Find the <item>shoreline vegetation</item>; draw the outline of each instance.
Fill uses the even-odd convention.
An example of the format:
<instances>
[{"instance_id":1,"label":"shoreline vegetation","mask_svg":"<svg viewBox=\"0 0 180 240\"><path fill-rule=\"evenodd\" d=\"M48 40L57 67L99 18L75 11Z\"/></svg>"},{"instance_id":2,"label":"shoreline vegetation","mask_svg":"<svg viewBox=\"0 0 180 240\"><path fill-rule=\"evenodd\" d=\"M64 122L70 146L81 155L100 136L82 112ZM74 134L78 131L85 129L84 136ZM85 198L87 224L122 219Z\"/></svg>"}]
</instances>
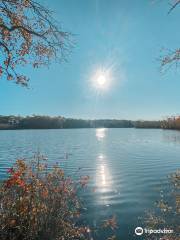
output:
<instances>
[{"instance_id":1,"label":"shoreline vegetation","mask_svg":"<svg viewBox=\"0 0 180 240\"><path fill-rule=\"evenodd\" d=\"M170 117L164 120L158 120L154 121L150 120L138 120L136 121L128 120L108 119L90 120L67 118L60 116L51 117L51 116L36 115L28 116L24 117L11 115L5 116L0 115L0 130L7 130L30 129L61 129L84 128L134 128L167 129L171 129L180 130L180 116L174 117Z\"/></svg>"},{"instance_id":2,"label":"shoreline vegetation","mask_svg":"<svg viewBox=\"0 0 180 240\"><path fill-rule=\"evenodd\" d=\"M9 240L48 240L52 239L63 240L77 239L82 240L86 240L95 239L91 236L96 236L98 231L106 231L108 234L106 240L113 240L117 239L114 234L118 227L115 215L111 218L103 220L96 228L87 226L81 221L83 204L80 200L79 195L80 191L84 191L89 181L89 176L80 176L78 174L76 179L72 179L68 176L66 177L64 172L57 163L49 172L47 158L39 153L34 158L28 162L27 159L18 159L14 165L8 169L8 178L4 180L0 189L0 203L1 207L0 216L0 239Z\"/></svg>"}]
</instances>

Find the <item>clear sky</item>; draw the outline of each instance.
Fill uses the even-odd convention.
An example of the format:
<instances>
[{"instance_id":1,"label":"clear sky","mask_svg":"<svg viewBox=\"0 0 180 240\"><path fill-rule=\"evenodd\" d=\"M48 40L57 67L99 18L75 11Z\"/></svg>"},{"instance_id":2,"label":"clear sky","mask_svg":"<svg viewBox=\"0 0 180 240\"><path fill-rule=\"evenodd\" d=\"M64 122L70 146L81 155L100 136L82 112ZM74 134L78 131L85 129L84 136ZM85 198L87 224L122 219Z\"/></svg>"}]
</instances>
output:
<instances>
[{"instance_id":1,"label":"clear sky","mask_svg":"<svg viewBox=\"0 0 180 240\"><path fill-rule=\"evenodd\" d=\"M9 114L22 115L40 114L49 115L62 115L66 117L83 118L107 118L130 119L157 119L169 115L180 114L180 76L178 72L173 69L165 74L161 74L159 70L159 63L157 59L160 55L160 51L162 47L175 49L179 47L180 33L179 28L180 12L180 8L175 9L169 16L167 13L169 9L168 1L134 0L43 0L40 1L55 11L55 16L61 23L64 29L75 34L76 46L70 56L68 62L60 65L54 64L48 69L44 68L39 70L23 69L31 78L29 90L4 80L0 80L0 114L5 115ZM95 76L99 69L111 70L107 80L107 88L97 89L93 81Z\"/></svg>"}]
</instances>

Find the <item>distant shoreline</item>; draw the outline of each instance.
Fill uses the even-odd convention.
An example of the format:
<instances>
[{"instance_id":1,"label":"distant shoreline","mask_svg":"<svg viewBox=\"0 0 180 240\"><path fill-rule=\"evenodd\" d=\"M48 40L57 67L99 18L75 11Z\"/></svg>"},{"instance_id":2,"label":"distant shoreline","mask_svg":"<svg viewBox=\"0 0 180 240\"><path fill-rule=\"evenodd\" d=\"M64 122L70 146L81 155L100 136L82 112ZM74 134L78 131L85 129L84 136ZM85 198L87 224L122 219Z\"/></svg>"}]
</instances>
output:
<instances>
[{"instance_id":1,"label":"distant shoreline","mask_svg":"<svg viewBox=\"0 0 180 240\"><path fill-rule=\"evenodd\" d=\"M141 128L139 127L146 128L161 128L161 121L137 121L127 120L109 119L87 120L81 119L65 118L60 116L54 117L46 116L42 116L36 115L23 117L19 116L14 116L10 115L12 116L0 116L0 130L7 130L28 129L66 129L87 128Z\"/></svg>"},{"instance_id":2,"label":"distant shoreline","mask_svg":"<svg viewBox=\"0 0 180 240\"><path fill-rule=\"evenodd\" d=\"M24 117L20 116L4 116L0 115L0 130L25 130L32 129L30 130L41 129L71 129L94 128L124 128L159 129L169 129L180 130L180 117L172 117L165 120L158 120L154 121L150 120L133 120L105 119L89 120L79 119L67 118L60 116L52 117L48 116L36 115L28 116Z\"/></svg>"},{"instance_id":3,"label":"distant shoreline","mask_svg":"<svg viewBox=\"0 0 180 240\"><path fill-rule=\"evenodd\" d=\"M3 128L5 129L0 128L0 131L12 130L16 131L14 130L63 130L78 129L98 129L102 128L109 129L161 129L165 130L162 128L154 128L156 127L152 128L152 127L150 128L146 127L146 128L130 127L79 127L75 128ZM172 129L168 129L166 130L170 130ZM175 130L177 130L176 128Z\"/></svg>"}]
</instances>

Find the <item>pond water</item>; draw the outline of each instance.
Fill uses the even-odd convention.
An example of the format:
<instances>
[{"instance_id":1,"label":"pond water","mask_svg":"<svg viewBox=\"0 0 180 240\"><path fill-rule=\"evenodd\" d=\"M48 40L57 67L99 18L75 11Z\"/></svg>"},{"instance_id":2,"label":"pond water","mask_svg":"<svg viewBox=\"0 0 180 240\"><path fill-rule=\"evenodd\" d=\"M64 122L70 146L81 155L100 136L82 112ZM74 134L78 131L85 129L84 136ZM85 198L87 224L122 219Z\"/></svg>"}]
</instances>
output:
<instances>
[{"instance_id":1,"label":"pond water","mask_svg":"<svg viewBox=\"0 0 180 240\"><path fill-rule=\"evenodd\" d=\"M67 175L76 176L78 168L81 168L77 174L90 176L89 189L83 191L82 196L84 204L84 209L83 213L85 223L96 226L104 220L114 215L117 217L119 228L116 232L118 239L129 240L138 238L134 234L134 230L140 223L138 217L143 216L145 210L152 208L155 201L159 199L160 191L167 185L167 175L173 172L180 167L180 132L167 130L153 129L125 129L73 129L51 130L28 130L0 131L0 179L7 177L7 169L14 163L17 158L27 158L32 156L35 152L39 151L47 156L50 165L59 162L64 169ZM95 238L99 240L104 240L103 233Z\"/></svg>"}]
</instances>

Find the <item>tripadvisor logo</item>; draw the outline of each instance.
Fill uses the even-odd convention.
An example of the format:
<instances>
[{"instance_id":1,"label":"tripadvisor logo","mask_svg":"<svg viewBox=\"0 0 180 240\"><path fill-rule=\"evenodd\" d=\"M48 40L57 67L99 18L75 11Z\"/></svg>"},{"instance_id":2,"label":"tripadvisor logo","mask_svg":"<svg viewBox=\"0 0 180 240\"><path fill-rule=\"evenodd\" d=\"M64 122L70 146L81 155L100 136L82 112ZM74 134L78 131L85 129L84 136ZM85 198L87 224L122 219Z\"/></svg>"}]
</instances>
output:
<instances>
[{"instance_id":1,"label":"tripadvisor logo","mask_svg":"<svg viewBox=\"0 0 180 240\"><path fill-rule=\"evenodd\" d=\"M141 227L136 227L135 232L135 234L140 236L141 235L143 234L143 228Z\"/></svg>"},{"instance_id":2,"label":"tripadvisor logo","mask_svg":"<svg viewBox=\"0 0 180 240\"><path fill-rule=\"evenodd\" d=\"M171 229L165 229L167 228L161 229L150 229L144 228L144 229L141 227L136 227L135 230L135 234L139 236L140 236L144 233L145 234L150 234L148 235L153 234L172 234L173 232L173 230Z\"/></svg>"}]
</instances>

